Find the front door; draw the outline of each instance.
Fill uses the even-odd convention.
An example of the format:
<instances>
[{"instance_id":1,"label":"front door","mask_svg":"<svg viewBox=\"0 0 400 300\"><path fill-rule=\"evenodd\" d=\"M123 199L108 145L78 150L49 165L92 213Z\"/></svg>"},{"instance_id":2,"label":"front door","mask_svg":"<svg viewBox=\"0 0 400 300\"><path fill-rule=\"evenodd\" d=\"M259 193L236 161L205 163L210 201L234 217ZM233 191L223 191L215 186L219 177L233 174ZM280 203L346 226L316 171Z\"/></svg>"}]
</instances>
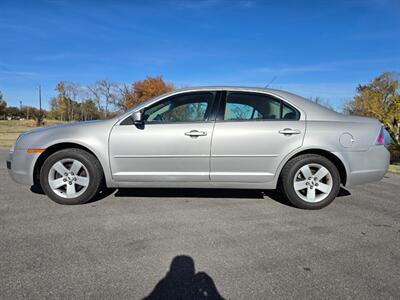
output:
<instances>
[{"instance_id":1,"label":"front door","mask_svg":"<svg viewBox=\"0 0 400 300\"><path fill-rule=\"evenodd\" d=\"M175 95L159 101L144 110L144 126L128 125L114 125L110 138L110 155L112 175L116 181L125 182L170 181L209 181L210 151L214 122L209 120L216 92L195 92Z\"/></svg>"},{"instance_id":2,"label":"front door","mask_svg":"<svg viewBox=\"0 0 400 300\"><path fill-rule=\"evenodd\" d=\"M211 171L210 176L212 181L221 182L265 182L272 181L282 159L292 151L301 146L305 132L305 121L300 119L300 112L283 101L266 94L243 92L228 92L224 101L221 102L219 117L215 125L211 151Z\"/></svg>"}]
</instances>

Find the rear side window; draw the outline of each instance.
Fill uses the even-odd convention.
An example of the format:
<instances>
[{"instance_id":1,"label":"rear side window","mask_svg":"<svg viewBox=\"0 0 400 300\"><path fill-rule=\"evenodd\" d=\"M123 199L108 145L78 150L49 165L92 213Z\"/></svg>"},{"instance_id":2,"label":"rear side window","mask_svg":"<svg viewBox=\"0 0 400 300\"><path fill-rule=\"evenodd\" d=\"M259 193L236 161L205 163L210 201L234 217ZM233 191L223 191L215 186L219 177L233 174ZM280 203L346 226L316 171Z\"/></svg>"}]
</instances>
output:
<instances>
[{"instance_id":1,"label":"rear side window","mask_svg":"<svg viewBox=\"0 0 400 300\"><path fill-rule=\"evenodd\" d=\"M282 110L281 115L282 119L289 120L297 120L301 117L300 116L299 112L295 109L289 106L285 103L282 100Z\"/></svg>"},{"instance_id":2,"label":"rear side window","mask_svg":"<svg viewBox=\"0 0 400 300\"><path fill-rule=\"evenodd\" d=\"M232 92L228 92L226 100L224 115L224 120L228 121L243 120L298 120L300 116L299 112L281 100L268 95L254 93Z\"/></svg>"}]
</instances>

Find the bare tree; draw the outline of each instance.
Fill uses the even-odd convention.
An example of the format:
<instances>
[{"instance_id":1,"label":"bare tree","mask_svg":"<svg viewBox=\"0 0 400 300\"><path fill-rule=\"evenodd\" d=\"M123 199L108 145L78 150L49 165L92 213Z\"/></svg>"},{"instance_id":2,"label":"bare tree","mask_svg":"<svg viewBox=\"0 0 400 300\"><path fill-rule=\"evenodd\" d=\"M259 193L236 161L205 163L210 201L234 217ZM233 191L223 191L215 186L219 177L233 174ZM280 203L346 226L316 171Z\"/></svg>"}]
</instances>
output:
<instances>
[{"instance_id":1,"label":"bare tree","mask_svg":"<svg viewBox=\"0 0 400 300\"><path fill-rule=\"evenodd\" d=\"M82 92L82 88L79 83L69 82L65 82L65 91L67 96L70 101L70 105L69 110L70 120L74 119L75 112L74 109L77 106L72 104L76 103L82 103L82 96L81 98Z\"/></svg>"},{"instance_id":2,"label":"bare tree","mask_svg":"<svg viewBox=\"0 0 400 300\"><path fill-rule=\"evenodd\" d=\"M93 99L96 103L99 111L101 111L102 107L101 106L101 96L98 85L96 84L97 82L95 83L87 86L87 88L88 90L92 96Z\"/></svg>"},{"instance_id":3,"label":"bare tree","mask_svg":"<svg viewBox=\"0 0 400 300\"><path fill-rule=\"evenodd\" d=\"M315 102L315 103L325 107L331 110L336 111L334 107L331 104L329 100L325 100L318 96L314 97L310 97L309 100Z\"/></svg>"},{"instance_id":4,"label":"bare tree","mask_svg":"<svg viewBox=\"0 0 400 300\"><path fill-rule=\"evenodd\" d=\"M118 86L119 92L119 93L116 105L122 110L125 111L129 109L126 104L128 103L128 100L131 96L132 98L132 92L130 88L127 84L124 83L124 84Z\"/></svg>"},{"instance_id":5,"label":"bare tree","mask_svg":"<svg viewBox=\"0 0 400 300\"><path fill-rule=\"evenodd\" d=\"M94 100L98 103L99 110L103 109L102 102L104 103L104 117L107 118L109 109L111 105L115 105L118 99L119 89L118 84L105 80L99 80L92 84L87 87L93 96Z\"/></svg>"}]
</instances>

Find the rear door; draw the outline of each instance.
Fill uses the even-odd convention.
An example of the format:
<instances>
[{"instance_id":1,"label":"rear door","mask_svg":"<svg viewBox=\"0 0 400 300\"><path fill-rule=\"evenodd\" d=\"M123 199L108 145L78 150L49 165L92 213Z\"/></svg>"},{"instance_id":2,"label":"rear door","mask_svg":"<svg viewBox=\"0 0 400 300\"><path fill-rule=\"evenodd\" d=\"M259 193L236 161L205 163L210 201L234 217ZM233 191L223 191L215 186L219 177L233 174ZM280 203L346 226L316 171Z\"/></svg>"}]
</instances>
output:
<instances>
[{"instance_id":1,"label":"rear door","mask_svg":"<svg viewBox=\"0 0 400 300\"><path fill-rule=\"evenodd\" d=\"M210 176L212 181L219 182L267 182L273 180L279 164L287 154L301 146L305 132L305 121L300 119L301 115L299 111L284 101L267 94L259 93L230 91L225 94L224 100L220 102L219 115L215 124L211 150L211 167Z\"/></svg>"}]
</instances>

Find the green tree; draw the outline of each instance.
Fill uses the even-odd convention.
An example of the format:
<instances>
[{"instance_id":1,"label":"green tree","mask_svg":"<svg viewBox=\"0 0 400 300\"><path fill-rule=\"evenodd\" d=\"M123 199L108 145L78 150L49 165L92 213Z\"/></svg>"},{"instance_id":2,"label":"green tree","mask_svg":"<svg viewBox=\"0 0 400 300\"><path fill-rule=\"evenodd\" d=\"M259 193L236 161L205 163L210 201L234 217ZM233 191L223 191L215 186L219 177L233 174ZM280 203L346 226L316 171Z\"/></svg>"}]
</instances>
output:
<instances>
[{"instance_id":1,"label":"green tree","mask_svg":"<svg viewBox=\"0 0 400 300\"><path fill-rule=\"evenodd\" d=\"M78 96L79 92L79 86L74 83L63 81L56 84L55 90L58 92L57 96L50 100L51 114L52 116L56 116L59 120L71 121L80 119L80 111L79 104L76 100Z\"/></svg>"},{"instance_id":2,"label":"green tree","mask_svg":"<svg viewBox=\"0 0 400 300\"><path fill-rule=\"evenodd\" d=\"M57 91L57 95L49 100L50 110L47 114L47 117L64 121L85 120L100 119L100 112L97 106L98 104L97 99L91 97L92 95L91 91L87 88L82 87L80 84L67 81L62 81L57 84L55 90Z\"/></svg>"},{"instance_id":3,"label":"green tree","mask_svg":"<svg viewBox=\"0 0 400 300\"><path fill-rule=\"evenodd\" d=\"M400 85L399 74L394 72L385 72L366 85L359 85L357 88L357 93L353 100L348 103L345 108L345 111L351 114L367 116L376 118L380 120L388 131L395 143L399 145L399 134L400 128L399 124L400 116Z\"/></svg>"},{"instance_id":4,"label":"green tree","mask_svg":"<svg viewBox=\"0 0 400 300\"><path fill-rule=\"evenodd\" d=\"M88 120L99 119L100 117L100 112L97 107L96 101L91 99L86 99L81 103L81 107L82 115L81 120L85 120L84 121Z\"/></svg>"},{"instance_id":5,"label":"green tree","mask_svg":"<svg viewBox=\"0 0 400 300\"><path fill-rule=\"evenodd\" d=\"M11 106L7 107L5 112L7 117L11 117L13 119L22 117L21 114L21 110L17 107L16 107Z\"/></svg>"},{"instance_id":6,"label":"green tree","mask_svg":"<svg viewBox=\"0 0 400 300\"><path fill-rule=\"evenodd\" d=\"M71 119L70 110L71 112L70 106L71 108L71 101L72 101L67 95L64 81L60 81L62 82L57 83L55 89L57 91L58 95L51 102L52 109L54 109L57 113L59 119L62 120L66 120L70 121Z\"/></svg>"}]
</instances>

